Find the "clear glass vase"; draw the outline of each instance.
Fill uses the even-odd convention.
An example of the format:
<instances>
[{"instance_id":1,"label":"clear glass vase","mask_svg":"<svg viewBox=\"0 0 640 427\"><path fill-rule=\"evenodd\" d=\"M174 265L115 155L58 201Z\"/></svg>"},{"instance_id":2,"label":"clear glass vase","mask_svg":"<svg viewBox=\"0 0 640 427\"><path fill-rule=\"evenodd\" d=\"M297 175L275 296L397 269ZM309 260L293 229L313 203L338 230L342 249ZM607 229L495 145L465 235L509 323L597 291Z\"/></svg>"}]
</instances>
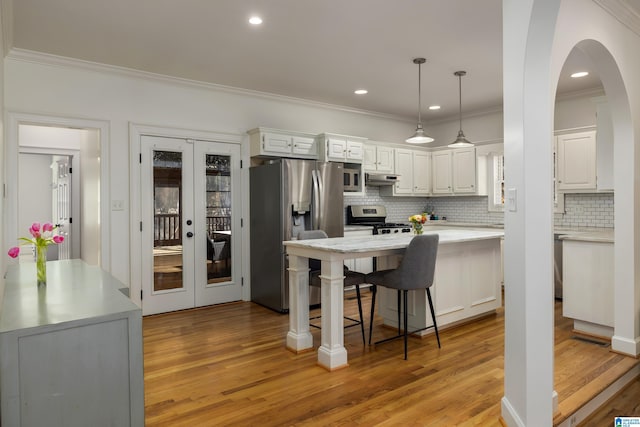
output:
<instances>
[{"instance_id":1,"label":"clear glass vase","mask_svg":"<svg viewBox=\"0 0 640 427\"><path fill-rule=\"evenodd\" d=\"M423 225L420 223L415 223L413 224L414 234L418 235L423 234Z\"/></svg>"},{"instance_id":2,"label":"clear glass vase","mask_svg":"<svg viewBox=\"0 0 640 427\"><path fill-rule=\"evenodd\" d=\"M47 278L46 272L47 250L47 245L43 246L36 246L36 258L37 280L37 286L46 286Z\"/></svg>"}]
</instances>

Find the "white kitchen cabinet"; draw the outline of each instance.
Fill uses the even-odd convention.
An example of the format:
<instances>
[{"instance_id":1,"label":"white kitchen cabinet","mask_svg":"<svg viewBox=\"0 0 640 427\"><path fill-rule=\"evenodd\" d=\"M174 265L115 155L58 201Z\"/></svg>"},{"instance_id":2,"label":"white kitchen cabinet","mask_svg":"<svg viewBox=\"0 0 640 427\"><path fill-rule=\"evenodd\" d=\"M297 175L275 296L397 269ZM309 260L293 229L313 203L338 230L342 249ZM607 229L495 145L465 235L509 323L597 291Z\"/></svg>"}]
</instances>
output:
<instances>
[{"instance_id":1,"label":"white kitchen cabinet","mask_svg":"<svg viewBox=\"0 0 640 427\"><path fill-rule=\"evenodd\" d=\"M563 297L563 316L574 319L574 330L591 335L609 337L613 336L614 318L614 241L586 241L569 235L562 237Z\"/></svg>"},{"instance_id":2,"label":"white kitchen cabinet","mask_svg":"<svg viewBox=\"0 0 640 427\"><path fill-rule=\"evenodd\" d=\"M320 149L320 157L322 161L332 161L352 163L363 163L363 154L365 138L325 133L317 137Z\"/></svg>"},{"instance_id":3,"label":"white kitchen cabinet","mask_svg":"<svg viewBox=\"0 0 640 427\"><path fill-rule=\"evenodd\" d=\"M373 272L373 257L367 258L361 258L351 259L345 260L345 264L350 270L355 271L366 274ZM344 229L344 237L372 236L374 230L370 227L360 227L356 228Z\"/></svg>"},{"instance_id":4,"label":"white kitchen cabinet","mask_svg":"<svg viewBox=\"0 0 640 427\"><path fill-rule=\"evenodd\" d=\"M565 134L556 136L557 154L558 191L581 190L596 190L597 186L596 169L596 131L587 131Z\"/></svg>"},{"instance_id":5,"label":"white kitchen cabinet","mask_svg":"<svg viewBox=\"0 0 640 427\"><path fill-rule=\"evenodd\" d=\"M452 150L452 175L453 189L454 193L476 193L476 159L475 148L463 148Z\"/></svg>"},{"instance_id":6,"label":"white kitchen cabinet","mask_svg":"<svg viewBox=\"0 0 640 427\"><path fill-rule=\"evenodd\" d=\"M448 194L452 193L451 157L451 150L446 150L444 151L437 151L432 153L432 192L434 195L439 194Z\"/></svg>"},{"instance_id":7,"label":"white kitchen cabinet","mask_svg":"<svg viewBox=\"0 0 640 427\"><path fill-rule=\"evenodd\" d=\"M476 158L475 147L450 150L433 151L432 156L432 192L434 195L443 194L476 194Z\"/></svg>"},{"instance_id":8,"label":"white kitchen cabinet","mask_svg":"<svg viewBox=\"0 0 640 427\"><path fill-rule=\"evenodd\" d=\"M431 191L431 176L430 172L431 162L431 153L420 151L413 151L413 195L429 195Z\"/></svg>"},{"instance_id":9,"label":"white kitchen cabinet","mask_svg":"<svg viewBox=\"0 0 640 427\"><path fill-rule=\"evenodd\" d=\"M249 131L250 139L250 154L253 158L254 156L275 157L287 157L309 159L318 159L318 147L315 135L303 133L286 131L264 128L257 128Z\"/></svg>"},{"instance_id":10,"label":"white kitchen cabinet","mask_svg":"<svg viewBox=\"0 0 640 427\"><path fill-rule=\"evenodd\" d=\"M363 167L365 172L394 173L394 148L378 145L365 145L363 152Z\"/></svg>"},{"instance_id":11,"label":"white kitchen cabinet","mask_svg":"<svg viewBox=\"0 0 640 427\"><path fill-rule=\"evenodd\" d=\"M430 172L431 160L431 153L424 151L397 148L394 151L394 172L399 175L399 179L394 185L381 187L380 194L384 196L426 196L430 194L431 188L431 176Z\"/></svg>"}]
</instances>

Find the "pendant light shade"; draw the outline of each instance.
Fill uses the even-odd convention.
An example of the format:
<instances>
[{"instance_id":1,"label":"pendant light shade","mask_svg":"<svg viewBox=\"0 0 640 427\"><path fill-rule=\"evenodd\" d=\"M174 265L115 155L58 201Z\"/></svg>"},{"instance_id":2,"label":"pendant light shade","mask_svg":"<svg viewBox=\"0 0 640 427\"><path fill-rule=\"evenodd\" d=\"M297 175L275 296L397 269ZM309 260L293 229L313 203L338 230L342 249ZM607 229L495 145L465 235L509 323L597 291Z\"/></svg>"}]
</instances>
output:
<instances>
[{"instance_id":1,"label":"pendant light shade","mask_svg":"<svg viewBox=\"0 0 640 427\"><path fill-rule=\"evenodd\" d=\"M466 71L457 71L453 74L458 77L459 81L459 131L457 137L455 141L447 146L453 148L470 147L474 147L474 144L467 140L463 132L462 127L462 115L461 78L462 76L466 75Z\"/></svg>"},{"instance_id":2,"label":"pendant light shade","mask_svg":"<svg viewBox=\"0 0 640 427\"><path fill-rule=\"evenodd\" d=\"M405 140L407 141L405 142L414 144L427 143L434 141L434 139L424 133L423 127L421 121L421 65L426 62L426 58L413 58L413 63L418 65L418 122L416 130L413 136Z\"/></svg>"}]
</instances>

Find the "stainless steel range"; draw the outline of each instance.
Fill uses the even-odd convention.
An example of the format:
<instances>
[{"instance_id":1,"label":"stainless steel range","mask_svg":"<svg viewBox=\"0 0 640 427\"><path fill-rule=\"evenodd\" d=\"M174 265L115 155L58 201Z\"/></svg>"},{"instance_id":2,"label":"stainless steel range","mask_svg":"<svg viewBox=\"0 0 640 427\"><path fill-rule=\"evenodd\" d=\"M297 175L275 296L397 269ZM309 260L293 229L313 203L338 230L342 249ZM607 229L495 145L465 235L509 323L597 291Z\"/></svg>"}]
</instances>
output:
<instances>
[{"instance_id":1,"label":"stainless steel range","mask_svg":"<svg viewBox=\"0 0 640 427\"><path fill-rule=\"evenodd\" d=\"M378 234L407 233L411 232L411 225L407 224L386 222L387 211L384 205L354 205L347 207L347 225L358 225L373 226L373 235Z\"/></svg>"}]
</instances>

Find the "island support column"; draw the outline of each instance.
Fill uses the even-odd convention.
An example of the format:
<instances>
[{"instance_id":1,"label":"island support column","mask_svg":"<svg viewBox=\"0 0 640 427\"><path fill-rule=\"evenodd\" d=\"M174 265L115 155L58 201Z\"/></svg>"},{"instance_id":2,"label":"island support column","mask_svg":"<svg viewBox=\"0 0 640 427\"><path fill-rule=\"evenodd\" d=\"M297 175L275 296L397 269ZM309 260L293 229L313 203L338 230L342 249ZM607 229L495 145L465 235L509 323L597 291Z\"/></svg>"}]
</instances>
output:
<instances>
[{"instance_id":1,"label":"island support column","mask_svg":"<svg viewBox=\"0 0 640 427\"><path fill-rule=\"evenodd\" d=\"M321 331L321 337L322 343L318 351L318 364L331 371L348 366L347 357L347 351L344 345L343 317L344 305L344 283L343 260L322 260L321 273L321 308L322 312Z\"/></svg>"},{"instance_id":2,"label":"island support column","mask_svg":"<svg viewBox=\"0 0 640 427\"><path fill-rule=\"evenodd\" d=\"M289 254L289 313L290 329L287 335L286 342L287 348L297 353L311 350L313 346L313 338L309 330L309 275L308 258Z\"/></svg>"}]
</instances>

